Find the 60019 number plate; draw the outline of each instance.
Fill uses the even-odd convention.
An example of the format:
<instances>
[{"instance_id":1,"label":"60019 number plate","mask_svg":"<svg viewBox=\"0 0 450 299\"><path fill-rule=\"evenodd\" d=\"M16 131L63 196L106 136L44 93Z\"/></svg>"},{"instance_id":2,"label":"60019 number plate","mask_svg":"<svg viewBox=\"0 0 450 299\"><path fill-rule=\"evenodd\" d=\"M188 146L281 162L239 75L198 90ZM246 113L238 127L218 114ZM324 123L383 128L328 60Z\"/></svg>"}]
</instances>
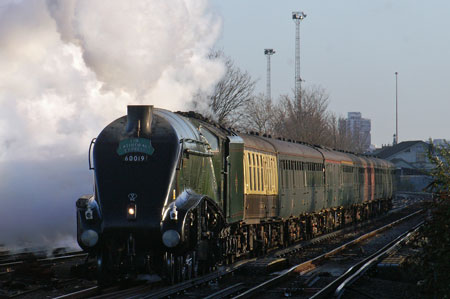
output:
<instances>
[{"instance_id":1,"label":"60019 number plate","mask_svg":"<svg viewBox=\"0 0 450 299\"><path fill-rule=\"evenodd\" d=\"M127 154L122 157L122 158L124 162L140 163L145 162L148 160L148 155L138 154Z\"/></svg>"}]
</instances>

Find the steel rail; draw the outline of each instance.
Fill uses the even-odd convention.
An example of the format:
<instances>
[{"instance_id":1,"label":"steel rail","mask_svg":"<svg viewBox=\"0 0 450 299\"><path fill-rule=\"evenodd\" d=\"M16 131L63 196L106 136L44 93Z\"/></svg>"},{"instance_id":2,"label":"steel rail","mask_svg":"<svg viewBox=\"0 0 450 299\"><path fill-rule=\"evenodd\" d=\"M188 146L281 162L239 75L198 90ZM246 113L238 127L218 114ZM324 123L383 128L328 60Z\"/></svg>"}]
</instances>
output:
<instances>
[{"instance_id":1,"label":"steel rail","mask_svg":"<svg viewBox=\"0 0 450 299\"><path fill-rule=\"evenodd\" d=\"M84 253L81 251L76 251L78 252L67 253L69 254L55 257L50 257L37 259L34 261L39 262L44 262L59 261L67 259L77 258L82 257L86 257L88 253ZM24 260L20 260L11 262L3 263L0 264L0 268L24 264L28 262L25 258Z\"/></svg>"},{"instance_id":2,"label":"steel rail","mask_svg":"<svg viewBox=\"0 0 450 299\"><path fill-rule=\"evenodd\" d=\"M311 297L316 299L321 298L330 298L331 295L334 298L339 298L343 295L344 288L354 282L356 277L358 277L366 272L370 264L371 265L380 259L399 245L405 238L410 236L412 231L414 231L424 223L422 222L417 225L403 233L392 241L376 252L363 260L359 262L350 268L342 275L329 284Z\"/></svg>"},{"instance_id":3,"label":"steel rail","mask_svg":"<svg viewBox=\"0 0 450 299\"><path fill-rule=\"evenodd\" d=\"M332 256L345 249L363 241L364 240L373 236L419 214L423 212L423 210L420 210L413 213L375 230L361 236L338 247L328 252L300 264L294 266L288 269L282 271L276 276L232 298L248 298L258 293L280 281L286 278L293 273L297 273L305 271L309 271L315 268L317 264L331 256Z\"/></svg>"},{"instance_id":4,"label":"steel rail","mask_svg":"<svg viewBox=\"0 0 450 299\"><path fill-rule=\"evenodd\" d=\"M238 292L244 287L244 283L240 282L240 283L235 284L219 291L208 296L203 299L211 299L228 298L229 296Z\"/></svg>"},{"instance_id":5,"label":"steel rail","mask_svg":"<svg viewBox=\"0 0 450 299\"><path fill-rule=\"evenodd\" d=\"M423 227L424 221L423 221L417 225L400 236L392 242L384 247L383 249L379 250L379 254L372 257L373 255L365 260L364 259L365 263L357 271L347 278L344 282L339 285L334 294L334 297L339 298L344 294L345 288L349 286L355 282L359 279L371 268L377 264L385 257L396 251L400 248L402 244L411 238L413 234L417 232L422 225Z\"/></svg>"},{"instance_id":6,"label":"steel rail","mask_svg":"<svg viewBox=\"0 0 450 299\"><path fill-rule=\"evenodd\" d=\"M95 287L92 287L74 292L56 297L52 298L55 299L74 299L91 297L96 295L99 294L100 290L101 289L97 286L93 286Z\"/></svg>"},{"instance_id":7,"label":"steel rail","mask_svg":"<svg viewBox=\"0 0 450 299\"><path fill-rule=\"evenodd\" d=\"M138 284L140 285L129 286L124 289L122 285L114 285L106 288L102 288L98 286L89 287L85 289L70 293L54 298L52 299L67 299L90 298L106 298L110 299L117 298L131 298L137 294L144 292L149 289L155 286L151 284Z\"/></svg>"},{"instance_id":8,"label":"steel rail","mask_svg":"<svg viewBox=\"0 0 450 299\"><path fill-rule=\"evenodd\" d=\"M175 294L180 293L190 288L204 284L210 281L214 281L239 269L248 263L256 260L256 258L241 261L234 265L229 267L224 267L214 272L204 275L200 277L179 283L168 288L151 292L144 295L140 295L139 298L145 299L146 298L164 298Z\"/></svg>"}]
</instances>

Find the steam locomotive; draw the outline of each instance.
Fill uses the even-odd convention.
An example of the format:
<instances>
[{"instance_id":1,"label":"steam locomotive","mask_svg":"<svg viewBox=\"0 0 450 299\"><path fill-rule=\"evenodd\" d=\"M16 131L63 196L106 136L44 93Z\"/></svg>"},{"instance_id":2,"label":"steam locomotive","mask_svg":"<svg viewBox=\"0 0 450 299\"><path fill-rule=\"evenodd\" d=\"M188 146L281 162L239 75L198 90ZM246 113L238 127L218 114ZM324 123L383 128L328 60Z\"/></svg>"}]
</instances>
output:
<instances>
[{"instance_id":1,"label":"steam locomotive","mask_svg":"<svg viewBox=\"0 0 450 299\"><path fill-rule=\"evenodd\" d=\"M274 248L282 247L385 212L390 208L393 191L393 164L384 160L336 151L328 148L252 134L242 134L221 127L194 113L176 113L141 105L128 107L128 113L107 126L91 144L89 156L90 168L94 170L94 194L83 196L77 200L77 237L79 245L92 256L96 258L99 283L104 284L111 280L122 279L142 273L157 273L172 282L188 279L221 264L230 263L239 257L258 255Z\"/></svg>"}]
</instances>

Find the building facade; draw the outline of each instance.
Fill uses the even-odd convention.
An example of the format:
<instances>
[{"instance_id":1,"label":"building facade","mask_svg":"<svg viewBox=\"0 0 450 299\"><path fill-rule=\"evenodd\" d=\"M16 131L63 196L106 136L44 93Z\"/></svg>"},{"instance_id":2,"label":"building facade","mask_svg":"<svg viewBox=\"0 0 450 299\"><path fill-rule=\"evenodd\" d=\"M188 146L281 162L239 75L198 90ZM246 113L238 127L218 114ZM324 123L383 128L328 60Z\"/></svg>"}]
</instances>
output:
<instances>
[{"instance_id":1,"label":"building facade","mask_svg":"<svg viewBox=\"0 0 450 299\"><path fill-rule=\"evenodd\" d=\"M360 144L361 149L365 152L369 150L371 143L371 120L369 119L362 118L361 112L348 112L348 118L344 120L344 121L341 125L346 125L347 132L351 133L352 137L354 140L355 144Z\"/></svg>"},{"instance_id":2,"label":"building facade","mask_svg":"<svg viewBox=\"0 0 450 299\"><path fill-rule=\"evenodd\" d=\"M414 141L404 141L392 146L385 147L373 153L377 156L377 157L388 160L395 164L396 168L396 191L411 191L415 192L422 191L431 182L431 178L428 176L428 172L433 166L427 158L427 153L430 146L428 143L418 140Z\"/></svg>"}]
</instances>

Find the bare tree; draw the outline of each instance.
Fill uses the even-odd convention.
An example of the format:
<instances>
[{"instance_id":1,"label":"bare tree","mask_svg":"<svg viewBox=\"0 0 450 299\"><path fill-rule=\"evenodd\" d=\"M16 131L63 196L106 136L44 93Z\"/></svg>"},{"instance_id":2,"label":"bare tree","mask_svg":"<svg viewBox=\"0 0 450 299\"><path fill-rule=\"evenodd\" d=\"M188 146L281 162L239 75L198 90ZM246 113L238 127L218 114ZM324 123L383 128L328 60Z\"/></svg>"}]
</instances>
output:
<instances>
[{"instance_id":1,"label":"bare tree","mask_svg":"<svg viewBox=\"0 0 450 299\"><path fill-rule=\"evenodd\" d=\"M267 98L264 94L259 94L248 101L236 120L236 127L241 130L246 131L252 131L256 132L260 134L265 134L269 135L273 134L274 130L274 123L275 121L274 116L275 112L275 108L271 100Z\"/></svg>"},{"instance_id":2,"label":"bare tree","mask_svg":"<svg viewBox=\"0 0 450 299\"><path fill-rule=\"evenodd\" d=\"M233 114L238 114L238 110L244 107L252 98L256 82L251 77L247 71L242 71L239 67L235 66L231 58L227 57L221 51L217 51L210 54L210 59L224 59L226 70L224 77L216 84L212 93L210 94L197 94L193 102L206 101L211 111L209 116L214 118L219 124L230 127Z\"/></svg>"},{"instance_id":3,"label":"bare tree","mask_svg":"<svg viewBox=\"0 0 450 299\"><path fill-rule=\"evenodd\" d=\"M302 141L313 144L318 144L331 145L332 141L332 137L330 134L330 114L327 110L328 104L328 96L322 88L313 88L311 89L302 91L302 96L301 101L297 100L292 97L285 95L281 97L278 108L281 118L279 122L276 126L276 133L281 136L291 139Z\"/></svg>"}]
</instances>

